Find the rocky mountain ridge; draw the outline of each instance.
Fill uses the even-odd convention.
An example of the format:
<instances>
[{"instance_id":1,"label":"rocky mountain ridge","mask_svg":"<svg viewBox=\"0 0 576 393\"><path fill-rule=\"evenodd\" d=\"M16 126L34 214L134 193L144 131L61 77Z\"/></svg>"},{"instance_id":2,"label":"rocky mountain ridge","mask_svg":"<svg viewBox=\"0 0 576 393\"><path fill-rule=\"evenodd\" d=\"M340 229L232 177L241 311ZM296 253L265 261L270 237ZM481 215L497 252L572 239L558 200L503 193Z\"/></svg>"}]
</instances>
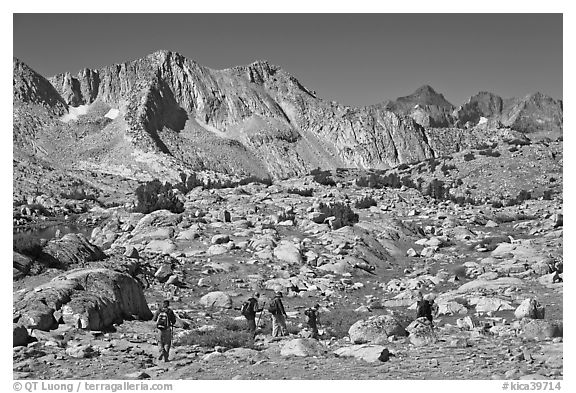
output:
<instances>
[{"instance_id":1,"label":"rocky mountain ridge","mask_svg":"<svg viewBox=\"0 0 576 393\"><path fill-rule=\"evenodd\" d=\"M362 108L352 108L323 100L283 69L263 61L222 70L209 69L175 52L159 51L140 59L95 70L85 69L74 75L67 73L56 75L47 80L34 73L23 72L20 60L14 62L15 85L24 86L19 80L31 80L32 90L14 90L14 102L40 102L54 108L55 113L83 111L67 128L60 121L34 128L67 135L75 128L90 128L77 148L72 148L68 161L109 173L116 171L136 177L139 171L158 175L157 166L171 167L172 178L178 171L203 170L281 178L302 175L317 167L328 169L347 167L383 169L438 156L428 141L432 127L473 127L486 115L498 126L516 127L524 132L562 126L562 103L538 93L521 100L511 100L509 106L499 97L479 94L457 109L429 86L423 86L414 93L396 100ZM50 157L50 148L34 137L34 143ZM102 121L106 109L119 114L110 121ZM88 160L84 159L87 147L99 153ZM155 159L158 165L142 164L142 156ZM101 111L98 126L94 126L95 106ZM38 91L50 98L33 100ZM15 139L31 139L20 135L15 125ZM456 144L448 152L458 151Z\"/></svg>"}]
</instances>

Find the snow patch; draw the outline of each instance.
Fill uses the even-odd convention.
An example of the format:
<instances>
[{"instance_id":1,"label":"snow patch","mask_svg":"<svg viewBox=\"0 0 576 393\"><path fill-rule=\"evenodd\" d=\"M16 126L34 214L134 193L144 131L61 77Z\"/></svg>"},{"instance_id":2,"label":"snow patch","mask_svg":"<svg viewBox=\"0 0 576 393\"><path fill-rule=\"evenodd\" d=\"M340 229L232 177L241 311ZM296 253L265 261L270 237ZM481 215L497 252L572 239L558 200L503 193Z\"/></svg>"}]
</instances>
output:
<instances>
[{"instance_id":1,"label":"snow patch","mask_svg":"<svg viewBox=\"0 0 576 393\"><path fill-rule=\"evenodd\" d=\"M66 123L67 123L72 120L77 120L79 116L86 115L90 106L91 105L78 105L80 106L76 107L69 106L69 112L61 117L60 120Z\"/></svg>"},{"instance_id":2,"label":"snow patch","mask_svg":"<svg viewBox=\"0 0 576 393\"><path fill-rule=\"evenodd\" d=\"M480 117L479 122L478 120L478 125L486 123L489 120L485 117Z\"/></svg>"},{"instance_id":3,"label":"snow patch","mask_svg":"<svg viewBox=\"0 0 576 393\"><path fill-rule=\"evenodd\" d=\"M105 117L113 120L117 118L120 112L118 109L113 108L109 110L104 116Z\"/></svg>"}]
</instances>

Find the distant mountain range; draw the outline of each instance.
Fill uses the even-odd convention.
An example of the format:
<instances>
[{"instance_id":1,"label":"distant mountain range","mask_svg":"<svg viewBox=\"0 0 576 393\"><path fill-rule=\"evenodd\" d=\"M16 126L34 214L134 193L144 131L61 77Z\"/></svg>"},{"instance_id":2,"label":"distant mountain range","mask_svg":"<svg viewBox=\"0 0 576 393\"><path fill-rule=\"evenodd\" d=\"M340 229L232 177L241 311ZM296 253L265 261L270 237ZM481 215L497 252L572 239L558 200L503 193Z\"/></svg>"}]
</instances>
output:
<instances>
[{"instance_id":1,"label":"distant mountain range","mask_svg":"<svg viewBox=\"0 0 576 393\"><path fill-rule=\"evenodd\" d=\"M60 165L118 174L128 177L174 177L178 171L206 170L282 178L304 174L317 167L330 169L338 167L387 168L440 155L432 140L439 140L439 128L477 130L508 128L525 133L562 134L562 101L537 93L521 98L504 99L488 92L479 93L457 108L429 86L423 86L408 96L361 108L353 108L322 99L281 68L264 61L222 70L212 70L173 52L159 51L140 59L95 70L85 69L74 75L64 73L46 79L17 59L13 60L14 153L38 156ZM441 153L460 150L463 144L445 140Z\"/></svg>"}]
</instances>

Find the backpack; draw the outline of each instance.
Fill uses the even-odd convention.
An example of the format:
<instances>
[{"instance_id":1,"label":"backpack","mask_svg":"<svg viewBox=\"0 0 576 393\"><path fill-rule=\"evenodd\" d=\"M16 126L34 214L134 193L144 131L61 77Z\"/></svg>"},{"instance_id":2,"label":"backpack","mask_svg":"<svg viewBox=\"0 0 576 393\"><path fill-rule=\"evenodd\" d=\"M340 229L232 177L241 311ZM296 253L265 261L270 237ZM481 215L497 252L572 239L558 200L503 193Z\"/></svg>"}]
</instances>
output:
<instances>
[{"instance_id":1,"label":"backpack","mask_svg":"<svg viewBox=\"0 0 576 393\"><path fill-rule=\"evenodd\" d=\"M252 302L249 300L248 300L244 302L241 307L240 312L243 316L247 316L252 314Z\"/></svg>"},{"instance_id":2,"label":"backpack","mask_svg":"<svg viewBox=\"0 0 576 393\"><path fill-rule=\"evenodd\" d=\"M158 314L157 323L157 328L161 330L166 330L169 326L169 317L167 311L162 311Z\"/></svg>"},{"instance_id":3,"label":"backpack","mask_svg":"<svg viewBox=\"0 0 576 393\"><path fill-rule=\"evenodd\" d=\"M272 301L268 307L268 311L273 315L275 315L278 311L278 309L276 301Z\"/></svg>"},{"instance_id":4,"label":"backpack","mask_svg":"<svg viewBox=\"0 0 576 393\"><path fill-rule=\"evenodd\" d=\"M432 315L431 305L429 301L428 300L424 300L417 303L417 318L420 317L424 317L430 320L432 317L431 313Z\"/></svg>"},{"instance_id":5,"label":"backpack","mask_svg":"<svg viewBox=\"0 0 576 393\"><path fill-rule=\"evenodd\" d=\"M316 320L316 314L315 310L309 308L305 310L304 314L307 318L307 322L315 322Z\"/></svg>"}]
</instances>

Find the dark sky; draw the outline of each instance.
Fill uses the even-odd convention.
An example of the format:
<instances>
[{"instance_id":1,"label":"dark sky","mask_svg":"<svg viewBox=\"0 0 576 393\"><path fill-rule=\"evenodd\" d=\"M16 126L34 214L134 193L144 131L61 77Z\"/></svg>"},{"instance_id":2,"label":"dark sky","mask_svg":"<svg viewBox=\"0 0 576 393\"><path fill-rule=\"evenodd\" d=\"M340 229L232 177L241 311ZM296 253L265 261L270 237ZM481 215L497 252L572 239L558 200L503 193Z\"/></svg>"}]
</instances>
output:
<instances>
[{"instance_id":1,"label":"dark sky","mask_svg":"<svg viewBox=\"0 0 576 393\"><path fill-rule=\"evenodd\" d=\"M95 68L138 58L159 49L177 51L203 65L217 69L250 63L260 58L281 66L322 97L353 106L367 105L409 94L424 84L429 84L455 105L461 104L478 91L490 91L507 98L539 91L558 99L562 99L562 14L14 14L14 54L45 77L66 71L76 72L85 67Z\"/></svg>"}]
</instances>

